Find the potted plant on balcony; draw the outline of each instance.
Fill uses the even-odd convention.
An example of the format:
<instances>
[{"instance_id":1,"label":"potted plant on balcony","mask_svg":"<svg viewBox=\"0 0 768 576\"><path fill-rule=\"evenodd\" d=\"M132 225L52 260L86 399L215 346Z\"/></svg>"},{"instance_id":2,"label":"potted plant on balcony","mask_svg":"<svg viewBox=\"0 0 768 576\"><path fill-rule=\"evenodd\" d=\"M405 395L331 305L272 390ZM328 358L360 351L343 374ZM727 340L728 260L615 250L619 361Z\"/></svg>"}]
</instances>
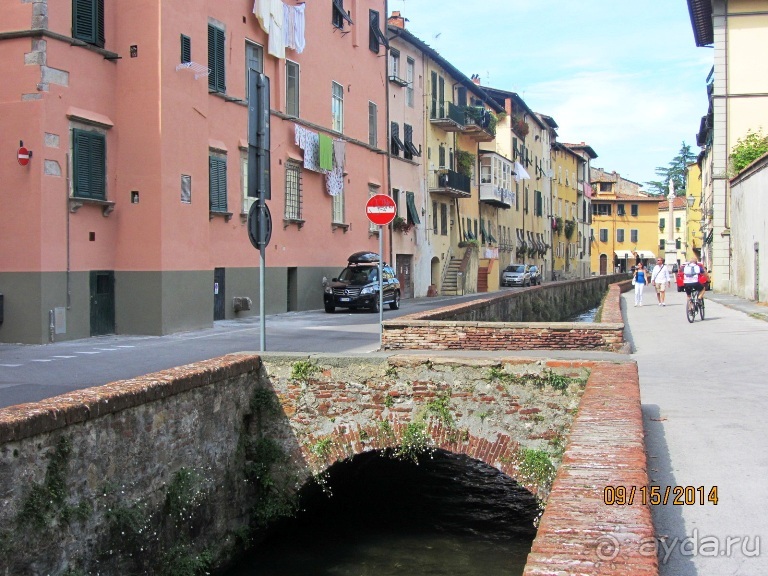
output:
<instances>
[{"instance_id":1,"label":"potted plant on balcony","mask_svg":"<svg viewBox=\"0 0 768 576\"><path fill-rule=\"evenodd\" d=\"M570 240L572 236L576 226L576 224L575 220L569 220L565 222L564 229L565 234L566 238Z\"/></svg>"},{"instance_id":2,"label":"potted plant on balcony","mask_svg":"<svg viewBox=\"0 0 768 576\"><path fill-rule=\"evenodd\" d=\"M527 124L524 119L523 115L513 115L511 120L512 130L520 136L524 138L529 133L529 128Z\"/></svg>"},{"instance_id":3,"label":"potted plant on balcony","mask_svg":"<svg viewBox=\"0 0 768 576\"><path fill-rule=\"evenodd\" d=\"M400 216L396 216L392 222L392 229L398 231L405 233L409 232L412 226L407 220Z\"/></svg>"},{"instance_id":4,"label":"potted plant on balcony","mask_svg":"<svg viewBox=\"0 0 768 576\"><path fill-rule=\"evenodd\" d=\"M564 222L562 218L563 217L556 217L555 222L555 230L559 236L560 234L561 236L564 226Z\"/></svg>"},{"instance_id":5,"label":"potted plant on balcony","mask_svg":"<svg viewBox=\"0 0 768 576\"><path fill-rule=\"evenodd\" d=\"M456 155L457 172L471 178L473 169L475 165L476 156L469 152L461 150L457 150Z\"/></svg>"}]
</instances>

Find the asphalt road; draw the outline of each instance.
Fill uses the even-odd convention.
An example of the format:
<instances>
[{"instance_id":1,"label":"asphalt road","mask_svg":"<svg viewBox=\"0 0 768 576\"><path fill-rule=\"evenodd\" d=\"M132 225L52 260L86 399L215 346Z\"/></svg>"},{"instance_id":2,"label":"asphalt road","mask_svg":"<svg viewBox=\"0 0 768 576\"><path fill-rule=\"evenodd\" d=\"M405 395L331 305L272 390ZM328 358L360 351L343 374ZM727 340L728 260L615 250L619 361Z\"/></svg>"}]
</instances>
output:
<instances>
[{"instance_id":1,"label":"asphalt road","mask_svg":"<svg viewBox=\"0 0 768 576\"><path fill-rule=\"evenodd\" d=\"M163 336L105 336L41 345L22 345L0 344L0 407L35 401L81 389L129 378L234 352L261 350L260 321L257 316L244 319L217 321L212 328ZM326 314L323 310L268 315L265 322L266 352L330 353L341 354L370 353L379 350L379 315L363 311L349 311L338 309L334 314ZM402 300L400 310L394 311L385 306L384 320L453 303L485 297L489 294L473 294L468 296L422 298Z\"/></svg>"}]
</instances>

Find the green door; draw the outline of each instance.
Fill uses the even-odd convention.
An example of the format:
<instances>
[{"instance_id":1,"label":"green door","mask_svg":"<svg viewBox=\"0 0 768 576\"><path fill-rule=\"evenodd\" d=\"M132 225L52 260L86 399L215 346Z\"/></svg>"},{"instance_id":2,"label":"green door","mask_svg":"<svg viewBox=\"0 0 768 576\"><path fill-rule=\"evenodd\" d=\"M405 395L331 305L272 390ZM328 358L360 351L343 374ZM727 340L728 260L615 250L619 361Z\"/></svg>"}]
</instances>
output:
<instances>
[{"instance_id":1,"label":"green door","mask_svg":"<svg viewBox=\"0 0 768 576\"><path fill-rule=\"evenodd\" d=\"M91 336L97 336L115 333L115 306L114 283L114 271L90 271L90 332Z\"/></svg>"}]
</instances>

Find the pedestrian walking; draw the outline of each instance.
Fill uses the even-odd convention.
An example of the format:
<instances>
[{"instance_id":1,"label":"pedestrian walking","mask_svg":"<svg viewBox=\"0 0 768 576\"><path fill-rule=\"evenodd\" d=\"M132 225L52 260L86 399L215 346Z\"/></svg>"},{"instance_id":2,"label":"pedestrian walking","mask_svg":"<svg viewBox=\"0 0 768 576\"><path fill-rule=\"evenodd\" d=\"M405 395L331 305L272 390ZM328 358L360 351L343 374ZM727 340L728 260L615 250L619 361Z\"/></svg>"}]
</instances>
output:
<instances>
[{"instance_id":1,"label":"pedestrian walking","mask_svg":"<svg viewBox=\"0 0 768 576\"><path fill-rule=\"evenodd\" d=\"M655 289L659 306L665 306L665 298L666 288L670 286L671 282L671 277L668 269L664 264L662 259L658 258L654 267L651 273L651 283Z\"/></svg>"},{"instance_id":2,"label":"pedestrian walking","mask_svg":"<svg viewBox=\"0 0 768 576\"><path fill-rule=\"evenodd\" d=\"M642 263L638 263L635 268L632 281L635 289L635 306L643 306L643 295L644 287L648 282L647 272Z\"/></svg>"}]
</instances>

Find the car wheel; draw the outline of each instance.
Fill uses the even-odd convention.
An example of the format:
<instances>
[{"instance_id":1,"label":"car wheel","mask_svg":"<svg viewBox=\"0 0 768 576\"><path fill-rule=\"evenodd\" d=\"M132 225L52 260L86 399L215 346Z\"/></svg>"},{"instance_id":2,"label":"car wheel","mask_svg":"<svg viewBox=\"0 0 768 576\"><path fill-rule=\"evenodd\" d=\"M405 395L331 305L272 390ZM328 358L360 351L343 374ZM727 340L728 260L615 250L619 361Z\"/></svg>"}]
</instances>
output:
<instances>
[{"instance_id":1,"label":"car wheel","mask_svg":"<svg viewBox=\"0 0 768 576\"><path fill-rule=\"evenodd\" d=\"M380 302L378 296L374 299L373 303L370 308L372 312L378 313L380 310Z\"/></svg>"},{"instance_id":2,"label":"car wheel","mask_svg":"<svg viewBox=\"0 0 768 576\"><path fill-rule=\"evenodd\" d=\"M328 313L333 313L335 310L335 306L332 304L326 303L324 307L325 307L325 312Z\"/></svg>"},{"instance_id":3,"label":"car wheel","mask_svg":"<svg viewBox=\"0 0 768 576\"><path fill-rule=\"evenodd\" d=\"M399 291L396 291L394 296L394 300L389 304L391 310L398 310L400 307L400 295Z\"/></svg>"}]
</instances>

